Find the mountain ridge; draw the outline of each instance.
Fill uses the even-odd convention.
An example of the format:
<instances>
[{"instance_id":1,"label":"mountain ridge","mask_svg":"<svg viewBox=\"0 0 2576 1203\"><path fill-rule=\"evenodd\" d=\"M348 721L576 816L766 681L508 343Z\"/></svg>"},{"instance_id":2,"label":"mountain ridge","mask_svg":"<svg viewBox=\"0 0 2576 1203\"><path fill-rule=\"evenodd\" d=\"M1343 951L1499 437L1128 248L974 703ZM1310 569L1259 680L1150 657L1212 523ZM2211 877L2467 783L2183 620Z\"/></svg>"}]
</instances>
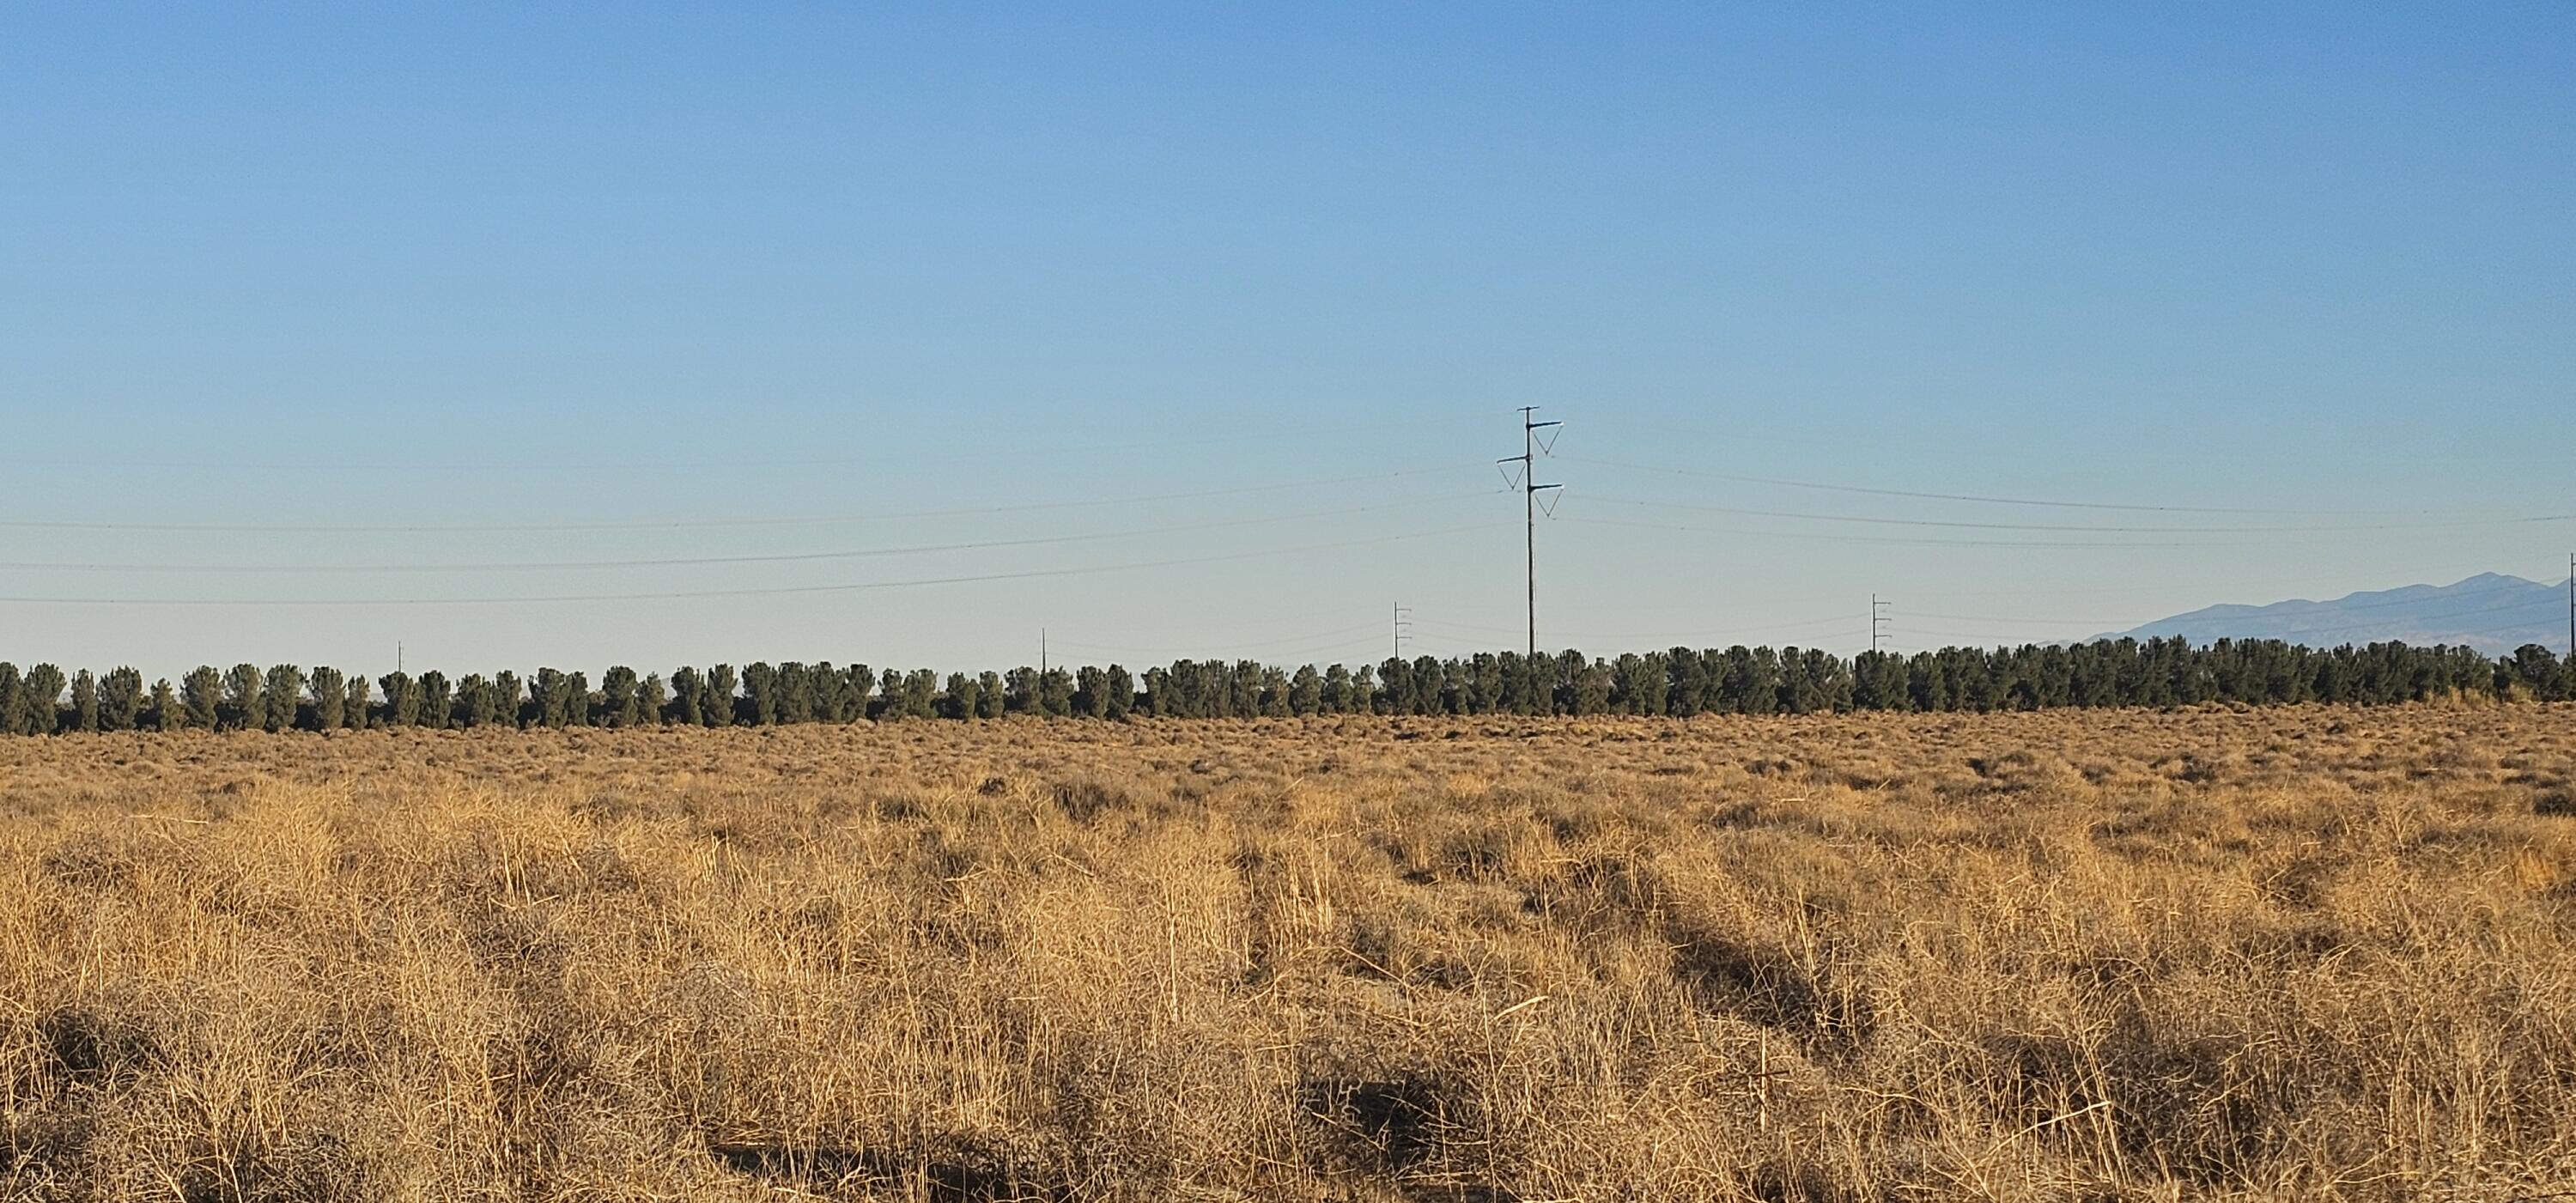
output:
<instances>
[{"instance_id":1,"label":"mountain ridge","mask_svg":"<svg viewBox=\"0 0 2576 1203\"><path fill-rule=\"evenodd\" d=\"M2330 600L2292 599L2264 604L2223 603L2163 618L2102 638L2182 637L2198 645L2222 639L2273 639L2319 647L2395 641L2422 646L2445 644L2471 647L2491 655L2504 655L2525 644L2538 643L2558 649L2568 637L2565 583L2554 585L2488 571L2445 586L2418 584L2355 592Z\"/></svg>"}]
</instances>

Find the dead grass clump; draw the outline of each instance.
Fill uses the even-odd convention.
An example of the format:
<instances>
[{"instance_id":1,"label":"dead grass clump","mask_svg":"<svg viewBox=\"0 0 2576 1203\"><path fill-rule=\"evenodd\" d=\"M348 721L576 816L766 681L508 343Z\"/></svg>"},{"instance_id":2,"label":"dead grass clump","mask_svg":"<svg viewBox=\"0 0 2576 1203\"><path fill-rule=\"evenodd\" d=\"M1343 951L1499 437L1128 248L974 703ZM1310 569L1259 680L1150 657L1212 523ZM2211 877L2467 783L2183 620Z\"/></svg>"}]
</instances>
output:
<instances>
[{"instance_id":1,"label":"dead grass clump","mask_svg":"<svg viewBox=\"0 0 2576 1203\"><path fill-rule=\"evenodd\" d=\"M1077 822L1092 822L1105 813L1137 811L1142 805L1137 797L1123 784L1090 777L1060 782L1051 786L1051 795L1056 805L1070 818Z\"/></svg>"}]
</instances>

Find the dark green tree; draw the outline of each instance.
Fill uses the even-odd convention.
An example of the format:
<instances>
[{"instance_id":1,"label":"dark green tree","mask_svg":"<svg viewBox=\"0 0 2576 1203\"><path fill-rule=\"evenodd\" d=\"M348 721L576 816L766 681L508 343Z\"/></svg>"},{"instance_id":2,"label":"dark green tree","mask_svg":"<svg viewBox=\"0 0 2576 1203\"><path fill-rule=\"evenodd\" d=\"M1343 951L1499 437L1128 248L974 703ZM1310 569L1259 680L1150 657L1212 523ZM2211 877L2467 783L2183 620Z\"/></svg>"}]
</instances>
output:
<instances>
[{"instance_id":1,"label":"dark green tree","mask_svg":"<svg viewBox=\"0 0 2576 1203\"><path fill-rule=\"evenodd\" d=\"M1377 711L1384 714L1410 714L1414 711L1415 697L1412 664L1406 660L1390 657L1378 666L1379 692L1377 698Z\"/></svg>"},{"instance_id":2,"label":"dark green tree","mask_svg":"<svg viewBox=\"0 0 2576 1203\"><path fill-rule=\"evenodd\" d=\"M1112 663L1104 674L1105 699L1103 709L1103 717L1116 720L1125 718L1134 706L1136 695L1136 683L1130 672L1121 665Z\"/></svg>"},{"instance_id":3,"label":"dark green tree","mask_svg":"<svg viewBox=\"0 0 2576 1203\"><path fill-rule=\"evenodd\" d=\"M620 665L609 668L602 678L602 697L605 725L614 728L631 728L641 723L640 680L633 668Z\"/></svg>"},{"instance_id":4,"label":"dark green tree","mask_svg":"<svg viewBox=\"0 0 2576 1203\"><path fill-rule=\"evenodd\" d=\"M338 669L327 666L316 666L311 672L307 690L312 701L312 727L318 730L332 730L345 726L346 678Z\"/></svg>"},{"instance_id":5,"label":"dark green tree","mask_svg":"<svg viewBox=\"0 0 2576 1203\"><path fill-rule=\"evenodd\" d=\"M979 683L976 678L962 673L951 673L947 678L941 706L942 717L960 720L973 718L979 701Z\"/></svg>"},{"instance_id":6,"label":"dark green tree","mask_svg":"<svg viewBox=\"0 0 2576 1203\"><path fill-rule=\"evenodd\" d=\"M377 686L385 700L385 724L392 727L408 727L417 725L419 720L420 696L418 685L407 673L398 671L378 677Z\"/></svg>"},{"instance_id":7,"label":"dark green tree","mask_svg":"<svg viewBox=\"0 0 2576 1203\"><path fill-rule=\"evenodd\" d=\"M640 722L646 725L661 725L668 706L668 693L664 681L658 673L647 675L639 686L638 703Z\"/></svg>"},{"instance_id":8,"label":"dark green tree","mask_svg":"<svg viewBox=\"0 0 2576 1203\"><path fill-rule=\"evenodd\" d=\"M447 729L452 725L453 705L452 686L442 672L429 669L414 680L414 687L418 694L417 719L419 725L432 729Z\"/></svg>"},{"instance_id":9,"label":"dark green tree","mask_svg":"<svg viewBox=\"0 0 2576 1203\"><path fill-rule=\"evenodd\" d=\"M1310 716L1320 712L1324 703L1324 680L1314 665L1308 664L1299 668L1291 678L1288 693L1289 710L1295 716Z\"/></svg>"},{"instance_id":10,"label":"dark green tree","mask_svg":"<svg viewBox=\"0 0 2576 1203\"><path fill-rule=\"evenodd\" d=\"M984 719L998 719L1004 715L1006 700L1002 676L998 672L986 671L978 676L976 717Z\"/></svg>"},{"instance_id":11,"label":"dark green tree","mask_svg":"<svg viewBox=\"0 0 2576 1203\"><path fill-rule=\"evenodd\" d=\"M62 670L51 663L40 663L27 670L23 686L24 727L31 734L54 734L63 727L63 717L60 702L68 683Z\"/></svg>"},{"instance_id":12,"label":"dark green tree","mask_svg":"<svg viewBox=\"0 0 2576 1203\"><path fill-rule=\"evenodd\" d=\"M800 724L814 721L816 708L814 684L806 664L790 661L779 665L776 679L777 721L783 724Z\"/></svg>"},{"instance_id":13,"label":"dark green tree","mask_svg":"<svg viewBox=\"0 0 2576 1203\"><path fill-rule=\"evenodd\" d=\"M742 669L745 720L752 725L765 726L773 725L778 721L779 707L776 670L765 662L753 662Z\"/></svg>"},{"instance_id":14,"label":"dark green tree","mask_svg":"<svg viewBox=\"0 0 2576 1203\"><path fill-rule=\"evenodd\" d=\"M456 708L458 724L467 729L477 729L491 726L498 722L498 709L495 690L488 679L480 673L470 673L458 683Z\"/></svg>"},{"instance_id":15,"label":"dark green tree","mask_svg":"<svg viewBox=\"0 0 2576 1203\"><path fill-rule=\"evenodd\" d=\"M142 724L145 701L144 686L139 671L131 667L120 667L106 674L100 681L100 728L110 731L124 731L138 729Z\"/></svg>"},{"instance_id":16,"label":"dark green tree","mask_svg":"<svg viewBox=\"0 0 2576 1203\"><path fill-rule=\"evenodd\" d=\"M494 673L492 680L492 703L496 722L502 726L515 729L523 724L524 684L515 672L505 669Z\"/></svg>"},{"instance_id":17,"label":"dark green tree","mask_svg":"<svg viewBox=\"0 0 2576 1203\"><path fill-rule=\"evenodd\" d=\"M295 726L298 716L298 705L304 685L303 674L298 666L281 664L271 667L264 676L261 711L261 724L267 731L276 732Z\"/></svg>"},{"instance_id":18,"label":"dark green tree","mask_svg":"<svg viewBox=\"0 0 2576 1203\"><path fill-rule=\"evenodd\" d=\"M1252 675L1255 684L1254 702L1257 714L1264 717L1285 717L1289 714L1288 703L1289 679L1285 670L1272 666L1257 666Z\"/></svg>"},{"instance_id":19,"label":"dark green tree","mask_svg":"<svg viewBox=\"0 0 2576 1203\"><path fill-rule=\"evenodd\" d=\"M1065 669L1059 667L1046 669L1038 678L1039 704L1040 713L1048 717L1065 717L1070 715L1073 686L1071 675Z\"/></svg>"},{"instance_id":20,"label":"dark green tree","mask_svg":"<svg viewBox=\"0 0 2576 1203\"><path fill-rule=\"evenodd\" d=\"M881 683L878 690L879 702L875 717L881 721L894 721L909 717L905 696L905 674L893 668L888 668L883 671Z\"/></svg>"},{"instance_id":21,"label":"dark green tree","mask_svg":"<svg viewBox=\"0 0 2576 1203\"><path fill-rule=\"evenodd\" d=\"M1611 712L1615 684L1612 667L1595 660L1585 659L1576 667L1570 689L1569 712L1579 716L1599 715Z\"/></svg>"},{"instance_id":22,"label":"dark green tree","mask_svg":"<svg viewBox=\"0 0 2576 1203\"><path fill-rule=\"evenodd\" d=\"M1665 697L1665 713L1678 718L1690 718L1702 709L1709 693L1709 679L1704 658L1698 650L1684 646L1674 646L1665 651L1664 662L1667 674Z\"/></svg>"},{"instance_id":23,"label":"dark green tree","mask_svg":"<svg viewBox=\"0 0 2576 1203\"><path fill-rule=\"evenodd\" d=\"M868 674L868 665L851 665L840 672L842 683L840 690L840 720L849 725L868 717L868 694L876 683L876 678ZM996 706L1003 702L996 690L986 690L994 695L992 702ZM987 677L992 677L992 672L987 672Z\"/></svg>"},{"instance_id":24,"label":"dark green tree","mask_svg":"<svg viewBox=\"0 0 2576 1203\"><path fill-rule=\"evenodd\" d=\"M155 681L152 691L150 705L150 721L156 730L166 732L179 730L186 723L186 713L170 681L166 678Z\"/></svg>"},{"instance_id":25,"label":"dark green tree","mask_svg":"<svg viewBox=\"0 0 2576 1203\"><path fill-rule=\"evenodd\" d=\"M370 724L370 683L363 673L349 673L347 683L347 694L343 709L343 720L348 729L365 730Z\"/></svg>"},{"instance_id":26,"label":"dark green tree","mask_svg":"<svg viewBox=\"0 0 2576 1203\"><path fill-rule=\"evenodd\" d=\"M1905 710L1911 708L1905 685L1904 659L1897 654L1874 650L1858 654L1853 665L1853 702L1856 708L1867 710Z\"/></svg>"},{"instance_id":27,"label":"dark green tree","mask_svg":"<svg viewBox=\"0 0 2576 1203\"><path fill-rule=\"evenodd\" d=\"M81 732L94 732L100 729L100 715L99 692L97 682L90 670L81 669L74 674L71 687L72 701L70 716L70 729Z\"/></svg>"},{"instance_id":28,"label":"dark green tree","mask_svg":"<svg viewBox=\"0 0 2576 1203\"><path fill-rule=\"evenodd\" d=\"M1331 714L1347 714L1355 712L1357 705L1351 674L1344 664L1334 663L1324 671L1320 712Z\"/></svg>"},{"instance_id":29,"label":"dark green tree","mask_svg":"<svg viewBox=\"0 0 2576 1203\"><path fill-rule=\"evenodd\" d=\"M230 713L225 724L232 730L256 729L265 726L265 675L254 664L242 663L233 667L225 676L224 693L225 708Z\"/></svg>"},{"instance_id":30,"label":"dark green tree","mask_svg":"<svg viewBox=\"0 0 2576 1203\"><path fill-rule=\"evenodd\" d=\"M1412 661L1413 713L1420 715L1436 715L1449 713L1449 684L1447 678L1447 666L1435 656L1423 655Z\"/></svg>"},{"instance_id":31,"label":"dark green tree","mask_svg":"<svg viewBox=\"0 0 2576 1203\"><path fill-rule=\"evenodd\" d=\"M184 725L196 729L211 730L218 726L223 688L222 674L210 666L200 666L184 675L180 686L185 717Z\"/></svg>"},{"instance_id":32,"label":"dark green tree","mask_svg":"<svg viewBox=\"0 0 2576 1203\"><path fill-rule=\"evenodd\" d=\"M529 686L535 725L549 729L558 729L568 725L569 719L565 711L569 691L565 673L550 667L539 667Z\"/></svg>"},{"instance_id":33,"label":"dark green tree","mask_svg":"<svg viewBox=\"0 0 2576 1203\"><path fill-rule=\"evenodd\" d=\"M718 664L709 670L706 679L706 693L701 703L701 712L708 725L720 727L733 725L735 718L734 700L737 687L736 670L730 664Z\"/></svg>"},{"instance_id":34,"label":"dark green tree","mask_svg":"<svg viewBox=\"0 0 2576 1203\"><path fill-rule=\"evenodd\" d=\"M2544 645L2530 643L2519 646L2508 661L2511 686L2529 699L2539 701L2557 701L2565 696L2561 684L2562 669L2555 654Z\"/></svg>"},{"instance_id":35,"label":"dark green tree","mask_svg":"<svg viewBox=\"0 0 2576 1203\"><path fill-rule=\"evenodd\" d=\"M698 670L690 666L683 666L673 671L671 680L673 699L670 718L682 726L702 726L705 722L702 702L703 680Z\"/></svg>"}]
</instances>

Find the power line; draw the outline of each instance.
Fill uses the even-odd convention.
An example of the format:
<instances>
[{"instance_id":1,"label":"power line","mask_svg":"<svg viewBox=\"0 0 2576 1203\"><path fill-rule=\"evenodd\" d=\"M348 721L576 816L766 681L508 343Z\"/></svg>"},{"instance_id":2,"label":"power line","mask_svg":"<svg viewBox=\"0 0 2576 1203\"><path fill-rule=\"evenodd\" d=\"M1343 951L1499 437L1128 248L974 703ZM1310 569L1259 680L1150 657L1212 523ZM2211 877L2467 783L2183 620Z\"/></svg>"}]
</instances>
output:
<instances>
[{"instance_id":1,"label":"power line","mask_svg":"<svg viewBox=\"0 0 2576 1203\"><path fill-rule=\"evenodd\" d=\"M1482 524L1262 550L1093 566L873 582L661 592L385 599L227 598L206 599L0 596L0 603L39 605L129 606L282 605L347 607L358 606L431 606L667 600L832 593L1086 575L1270 557L1439 536L1492 529Z\"/></svg>"},{"instance_id":2,"label":"power line","mask_svg":"<svg viewBox=\"0 0 2576 1203\"><path fill-rule=\"evenodd\" d=\"M2218 514L2324 516L2385 515L2433 512L2424 510L2376 510L2225 507L2127 504L1932 492L1835 484L1699 470L1680 469L1569 455L1568 460L1638 471L1832 492L1975 503L2097 510Z\"/></svg>"},{"instance_id":3,"label":"power line","mask_svg":"<svg viewBox=\"0 0 2576 1203\"><path fill-rule=\"evenodd\" d=\"M2222 546L2262 546L2262 542L2166 541L1984 540L1886 536L1870 536L1757 530L1570 516L1557 519L1565 522L1646 529L1781 539L1803 542L1815 541L1914 546L1975 547L2054 550L2073 549L2106 549L2203 548Z\"/></svg>"},{"instance_id":4,"label":"power line","mask_svg":"<svg viewBox=\"0 0 2576 1203\"><path fill-rule=\"evenodd\" d=\"M1123 654L1146 658L1194 658L1212 660L1223 658L1219 653L1232 654L1253 651L1257 645L1227 644L1222 647L1146 648L1121 645L1099 645L1056 639L1053 645L1102 654ZM1283 647L1273 647L1260 653L1264 658L1277 657L1294 659L1347 650L1356 650L1377 645L1379 623L1369 623L1366 628L1372 633L1356 638L1346 637L1330 641L1302 641Z\"/></svg>"},{"instance_id":5,"label":"power line","mask_svg":"<svg viewBox=\"0 0 2576 1203\"><path fill-rule=\"evenodd\" d=\"M225 471L264 468L380 473L397 471L606 472L685 468L767 470L786 468L860 466L898 460L909 463L966 461L987 462L999 458L1080 456L1125 451L1274 441L1288 426L1151 439L962 450L922 449L859 455L773 456L738 458L707 456L625 458L611 461L467 459L348 460L335 458L275 459L134 458L117 456L60 455L13 461L13 466L94 470L104 467ZM1461 429L1461 418L1388 421L1380 416L1359 429L1366 433L1439 430L1455 434Z\"/></svg>"},{"instance_id":6,"label":"power line","mask_svg":"<svg viewBox=\"0 0 2576 1203\"><path fill-rule=\"evenodd\" d=\"M1752 634L1805 629L1837 623L1848 623L1849 615L1837 614L1804 621L1756 626L1738 626L1696 630L1639 632L1559 631L1561 637L1607 639L1646 639L1689 638L1716 635ZM1420 620L1423 625L1494 634L1518 634L1518 630L1439 620Z\"/></svg>"},{"instance_id":7,"label":"power line","mask_svg":"<svg viewBox=\"0 0 2576 1203\"><path fill-rule=\"evenodd\" d=\"M1518 648L1491 637L1434 631L1423 638L1433 641L1444 641L1452 645L1478 651L1519 652ZM1811 636L1811 641L1798 646L1820 647L1846 640L1857 642L1867 639L1867 631L1846 615L1835 618L1845 626ZM1723 638L1732 638L1753 633L1749 628L1732 631L1712 633L1708 632L1658 636L1639 636L1643 638L1684 639L1716 634ZM1569 639L1586 638L1575 633L1560 632L1558 636ZM1522 634L1517 630L1503 632L1498 633L1513 635ZM1561 651L1579 651L1579 648L1567 647ZM1615 636L1590 636L1600 638L1615 638Z\"/></svg>"},{"instance_id":8,"label":"power line","mask_svg":"<svg viewBox=\"0 0 2576 1203\"><path fill-rule=\"evenodd\" d=\"M247 574L376 574L552 571L809 562L1077 543L1162 535L1374 512L1491 496L1483 491L1416 497L1371 505L1105 532L813 552L578 561L417 564L238 564L210 565L56 562L0 562L0 569L93 572Z\"/></svg>"},{"instance_id":9,"label":"power line","mask_svg":"<svg viewBox=\"0 0 2576 1203\"><path fill-rule=\"evenodd\" d=\"M1366 623L1324 631L1250 642L1229 639L1211 640L1205 642L1222 644L1229 649L1248 650L1306 644L1317 640L1380 630L1382 623L1373 620ZM1130 645L1106 645L1067 640L1055 640L1061 645L1095 651L1108 651L1144 654L1187 654L1195 649L1187 647L1142 647Z\"/></svg>"},{"instance_id":10,"label":"power line","mask_svg":"<svg viewBox=\"0 0 2576 1203\"><path fill-rule=\"evenodd\" d=\"M260 524L115 522L70 520L0 519L0 528L201 533L515 533L691 529L818 525L1086 508L1242 495L1400 478L1458 466L1445 464L1385 472L1206 490L946 509L767 518L679 519L634 522L407 524Z\"/></svg>"},{"instance_id":11,"label":"power line","mask_svg":"<svg viewBox=\"0 0 2576 1203\"><path fill-rule=\"evenodd\" d=\"M2454 528L2478 526L2550 523L2576 521L2576 514L2529 515L2490 519L2416 523L2268 526L2119 526L1985 522L1824 514L1626 498L1586 492L1585 499L1624 505L1772 518L1903 526L1987 530L2087 533L2198 534L2322 533Z\"/></svg>"}]
</instances>

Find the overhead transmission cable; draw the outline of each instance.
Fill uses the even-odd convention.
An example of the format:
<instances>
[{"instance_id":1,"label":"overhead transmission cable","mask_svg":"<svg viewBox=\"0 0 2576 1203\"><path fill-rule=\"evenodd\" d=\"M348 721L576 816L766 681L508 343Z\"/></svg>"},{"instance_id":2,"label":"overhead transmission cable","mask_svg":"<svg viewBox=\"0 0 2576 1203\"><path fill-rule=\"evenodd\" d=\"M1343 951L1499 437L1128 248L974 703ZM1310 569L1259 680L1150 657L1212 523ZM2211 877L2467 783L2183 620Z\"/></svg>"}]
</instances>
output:
<instances>
[{"instance_id":1,"label":"overhead transmission cable","mask_svg":"<svg viewBox=\"0 0 2576 1203\"><path fill-rule=\"evenodd\" d=\"M2199 548L2236 545L2251 546L2265 545L2259 541L2119 541L1950 539L1774 531L1561 515L1557 521L1591 525L1806 541L1844 542L1887 545L1971 547L2044 550L2095 549Z\"/></svg>"},{"instance_id":2,"label":"overhead transmission cable","mask_svg":"<svg viewBox=\"0 0 2576 1203\"><path fill-rule=\"evenodd\" d=\"M2238 507L2118 503L1937 492L1849 485L1658 466L1568 454L1564 460L1653 473L1831 492L1987 504L2117 511L2289 516L2354 516L2434 513L2428 510Z\"/></svg>"},{"instance_id":3,"label":"overhead transmission cable","mask_svg":"<svg viewBox=\"0 0 2576 1203\"><path fill-rule=\"evenodd\" d=\"M834 561L861 558L1065 544L1173 534L1365 513L1490 496L1490 489L1393 500L1370 505L1104 532L811 552L576 561L412 564L300 564L278 563L202 565L156 563L0 562L0 570L208 574L443 574L447 573L556 571Z\"/></svg>"},{"instance_id":4,"label":"overhead transmission cable","mask_svg":"<svg viewBox=\"0 0 2576 1203\"><path fill-rule=\"evenodd\" d=\"M0 603L100 606L188 606L219 605L352 607L489 605L547 603L644 601L839 593L1012 580L1064 577L1263 558L1493 529L1489 523L1268 549L1089 566L869 582L675 591L428 598L151 598L0 596Z\"/></svg>"},{"instance_id":5,"label":"overhead transmission cable","mask_svg":"<svg viewBox=\"0 0 2576 1203\"><path fill-rule=\"evenodd\" d=\"M1378 473L1359 474L1259 485L1102 498L1085 498L976 507L755 518L681 519L611 522L402 524L292 524L138 522L0 518L0 528L99 531L153 531L195 533L507 533L693 529L797 526L1030 512L1212 498L1402 478L1462 466L1445 463Z\"/></svg>"},{"instance_id":6,"label":"overhead transmission cable","mask_svg":"<svg viewBox=\"0 0 2576 1203\"><path fill-rule=\"evenodd\" d=\"M1684 510L1745 516L1882 525L1989 530L2080 533L2201 534L2325 533L2454 528L2491 525L2547 523L2576 521L2576 514L2533 515L2483 520L2458 520L2438 522L2268 526L2121 526L2013 523L1842 515L1735 507L1617 497L1585 492L1586 500L1641 507Z\"/></svg>"},{"instance_id":7,"label":"overhead transmission cable","mask_svg":"<svg viewBox=\"0 0 2576 1203\"><path fill-rule=\"evenodd\" d=\"M1562 637L1601 639L1648 639L1696 637L1705 635L1752 634L1805 629L1852 621L1848 615L1833 615L1812 620L1755 626L1725 626L1686 631L1671 630L1652 632L1561 631L1556 633ZM1508 629L1442 620L1419 620L1426 625L1482 633L1498 634L1517 633Z\"/></svg>"},{"instance_id":8,"label":"overhead transmission cable","mask_svg":"<svg viewBox=\"0 0 2576 1203\"><path fill-rule=\"evenodd\" d=\"M1242 650L1304 644L1315 640L1365 632L1376 632L1382 629L1384 622L1374 620L1367 623L1307 634L1256 641L1217 639L1202 641L1207 644L1220 644L1229 649ZM1062 645L1086 650L1124 652L1147 654L1186 654L1192 649L1184 647L1142 647L1127 645L1088 644L1079 641L1058 639Z\"/></svg>"}]
</instances>

